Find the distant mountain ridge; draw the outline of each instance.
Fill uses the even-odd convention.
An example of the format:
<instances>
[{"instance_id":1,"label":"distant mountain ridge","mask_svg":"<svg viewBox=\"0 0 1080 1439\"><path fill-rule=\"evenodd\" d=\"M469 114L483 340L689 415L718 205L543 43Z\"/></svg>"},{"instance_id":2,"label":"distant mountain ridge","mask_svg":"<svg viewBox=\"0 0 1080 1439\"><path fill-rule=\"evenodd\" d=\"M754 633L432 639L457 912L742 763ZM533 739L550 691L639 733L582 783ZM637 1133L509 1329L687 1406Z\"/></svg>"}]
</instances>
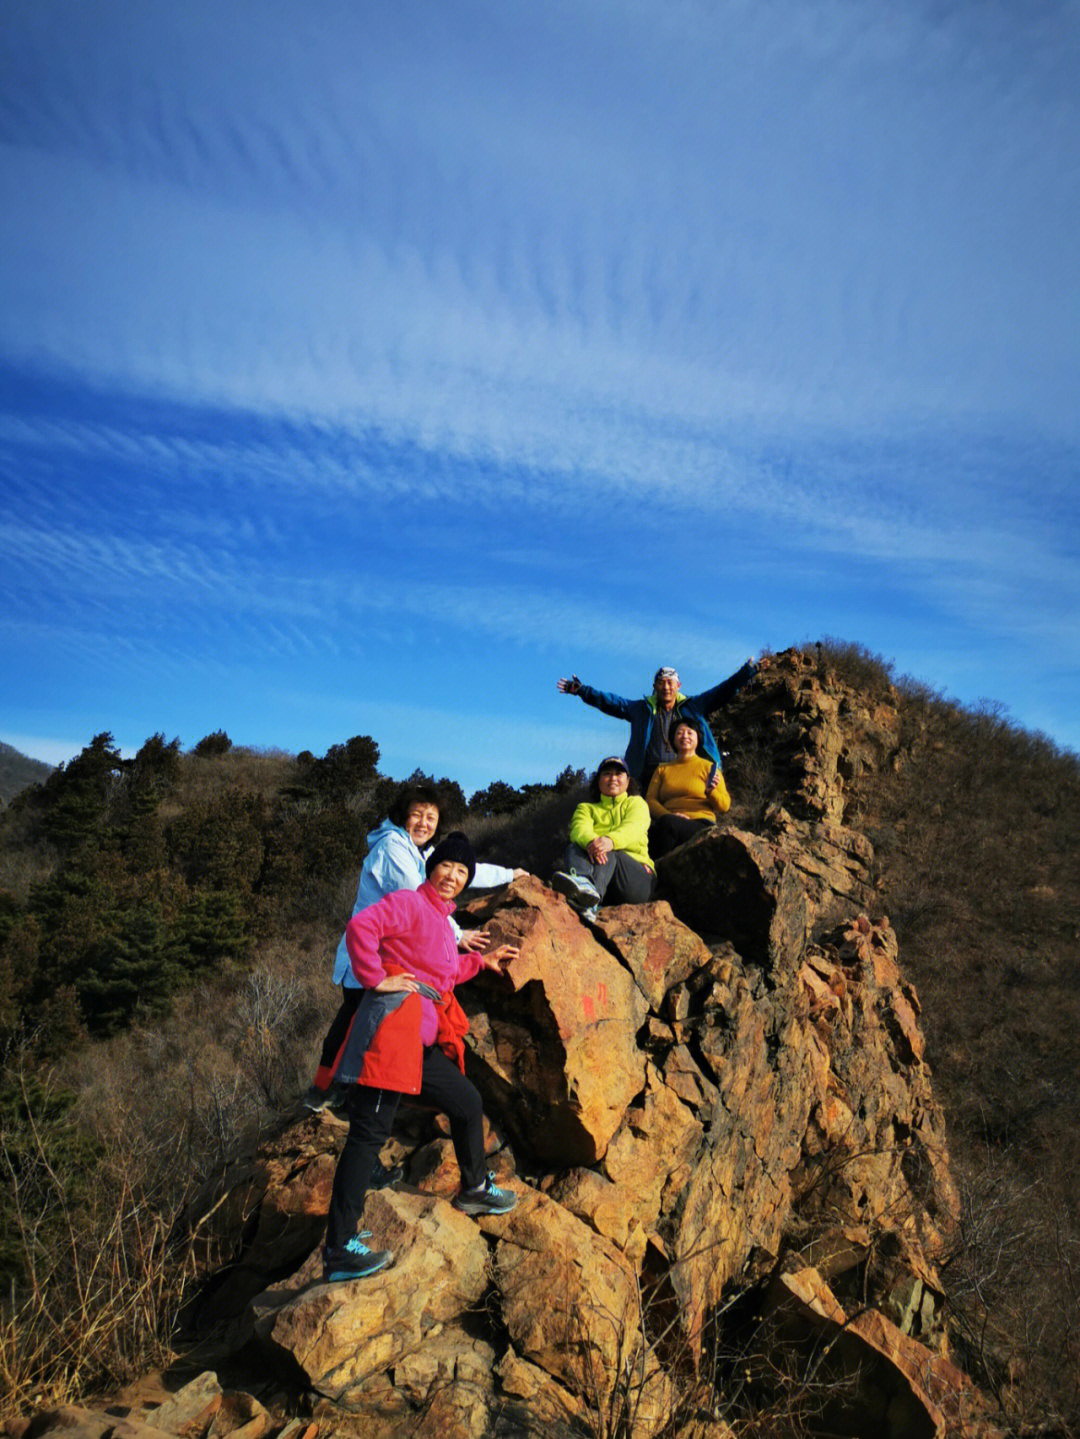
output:
<instances>
[{"instance_id":1,"label":"distant mountain ridge","mask_svg":"<svg viewBox=\"0 0 1080 1439\"><path fill-rule=\"evenodd\" d=\"M0 799L5 805L18 793L30 785L43 782L55 767L27 756L8 744L0 742Z\"/></svg>"}]
</instances>

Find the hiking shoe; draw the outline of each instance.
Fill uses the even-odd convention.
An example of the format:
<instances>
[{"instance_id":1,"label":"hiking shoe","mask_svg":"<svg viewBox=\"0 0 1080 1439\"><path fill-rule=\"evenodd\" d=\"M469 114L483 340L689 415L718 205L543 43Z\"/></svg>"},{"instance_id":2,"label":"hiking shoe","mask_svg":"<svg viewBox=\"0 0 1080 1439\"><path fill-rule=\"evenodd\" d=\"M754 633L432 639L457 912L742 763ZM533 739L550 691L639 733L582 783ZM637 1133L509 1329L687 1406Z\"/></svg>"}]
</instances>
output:
<instances>
[{"instance_id":1,"label":"hiking shoe","mask_svg":"<svg viewBox=\"0 0 1080 1439\"><path fill-rule=\"evenodd\" d=\"M591 923L596 923L599 915L599 907L596 903L585 909L579 911L579 917L584 921Z\"/></svg>"},{"instance_id":2,"label":"hiking shoe","mask_svg":"<svg viewBox=\"0 0 1080 1439\"><path fill-rule=\"evenodd\" d=\"M372 1250L360 1239L359 1235L355 1235L340 1249L327 1246L323 1248L323 1282L347 1281L368 1276L386 1267L392 1260L392 1253L388 1250Z\"/></svg>"},{"instance_id":3,"label":"hiking shoe","mask_svg":"<svg viewBox=\"0 0 1080 1439\"><path fill-rule=\"evenodd\" d=\"M494 1173L489 1171L483 1183L475 1188L461 1190L453 1202L457 1209L468 1215L501 1214L511 1210L517 1205L517 1196L512 1191L500 1189L494 1183Z\"/></svg>"},{"instance_id":4,"label":"hiking shoe","mask_svg":"<svg viewBox=\"0 0 1080 1439\"><path fill-rule=\"evenodd\" d=\"M390 1187L400 1182L404 1177L404 1168L400 1163L389 1168L377 1161L368 1185L368 1190L376 1190Z\"/></svg>"},{"instance_id":5,"label":"hiking shoe","mask_svg":"<svg viewBox=\"0 0 1080 1439\"><path fill-rule=\"evenodd\" d=\"M552 876L551 887L566 898L571 907L578 911L597 905L600 899L599 892L589 879L571 870L567 872L557 872Z\"/></svg>"},{"instance_id":6,"label":"hiking shoe","mask_svg":"<svg viewBox=\"0 0 1080 1439\"><path fill-rule=\"evenodd\" d=\"M312 1084L303 1095L300 1102L302 1107L313 1112L321 1112L330 1103L331 1089L321 1089Z\"/></svg>"}]
</instances>

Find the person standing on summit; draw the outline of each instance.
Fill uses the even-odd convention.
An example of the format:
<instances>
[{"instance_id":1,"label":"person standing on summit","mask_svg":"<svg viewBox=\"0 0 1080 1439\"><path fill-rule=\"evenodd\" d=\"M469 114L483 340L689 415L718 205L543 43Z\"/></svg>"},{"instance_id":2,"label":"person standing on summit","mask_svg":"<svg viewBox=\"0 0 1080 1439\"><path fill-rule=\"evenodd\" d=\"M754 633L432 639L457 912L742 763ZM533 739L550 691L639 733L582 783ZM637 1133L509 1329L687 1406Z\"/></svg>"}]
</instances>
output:
<instances>
[{"instance_id":1,"label":"person standing on summit","mask_svg":"<svg viewBox=\"0 0 1080 1439\"><path fill-rule=\"evenodd\" d=\"M700 694L688 696L681 692L679 675L673 667L661 667L654 676L653 693L638 699L629 699L598 690L581 682L577 675L557 680L560 693L577 695L587 704L609 715L629 721L632 730L624 759L629 773L644 791L658 765L675 761L678 757L672 743L676 724L683 719L690 719L700 727L705 751L720 769L721 755L708 723L708 715L728 702L757 674L767 661L758 662L751 658L732 676Z\"/></svg>"}]
</instances>

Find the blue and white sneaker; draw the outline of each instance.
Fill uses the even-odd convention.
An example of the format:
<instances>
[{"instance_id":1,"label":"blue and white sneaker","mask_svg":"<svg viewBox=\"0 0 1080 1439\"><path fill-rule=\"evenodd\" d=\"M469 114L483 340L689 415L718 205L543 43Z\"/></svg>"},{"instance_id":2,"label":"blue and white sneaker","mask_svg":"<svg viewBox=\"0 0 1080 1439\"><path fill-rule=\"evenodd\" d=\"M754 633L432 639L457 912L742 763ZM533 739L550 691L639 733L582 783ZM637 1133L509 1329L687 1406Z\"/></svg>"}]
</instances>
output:
<instances>
[{"instance_id":1,"label":"blue and white sneaker","mask_svg":"<svg viewBox=\"0 0 1080 1439\"><path fill-rule=\"evenodd\" d=\"M596 903L587 908L579 911L579 916L584 921L593 924L597 922L599 915L599 907Z\"/></svg>"},{"instance_id":2,"label":"blue and white sneaker","mask_svg":"<svg viewBox=\"0 0 1080 1439\"><path fill-rule=\"evenodd\" d=\"M599 904L600 898L599 892L589 879L572 870L556 872L552 877L551 887L558 893L564 896L572 908L579 912L583 910Z\"/></svg>"},{"instance_id":3,"label":"blue and white sneaker","mask_svg":"<svg viewBox=\"0 0 1080 1439\"><path fill-rule=\"evenodd\" d=\"M495 1175L490 1170L483 1183L475 1188L461 1190L453 1202L455 1208L468 1215L499 1214L509 1212L517 1205L517 1196L512 1191L499 1189L494 1183Z\"/></svg>"},{"instance_id":4,"label":"blue and white sneaker","mask_svg":"<svg viewBox=\"0 0 1080 1439\"><path fill-rule=\"evenodd\" d=\"M359 1235L355 1235L341 1248L323 1247L323 1274L324 1282L348 1281L369 1276L386 1267L392 1260L392 1252L388 1250L371 1250L361 1239Z\"/></svg>"}]
</instances>

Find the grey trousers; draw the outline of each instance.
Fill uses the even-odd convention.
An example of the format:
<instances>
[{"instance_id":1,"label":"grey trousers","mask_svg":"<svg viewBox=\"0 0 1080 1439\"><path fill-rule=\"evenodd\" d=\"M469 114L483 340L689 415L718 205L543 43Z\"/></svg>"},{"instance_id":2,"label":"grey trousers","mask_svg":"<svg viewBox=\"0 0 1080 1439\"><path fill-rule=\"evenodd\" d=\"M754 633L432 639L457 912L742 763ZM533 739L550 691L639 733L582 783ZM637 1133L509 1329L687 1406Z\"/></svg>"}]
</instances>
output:
<instances>
[{"instance_id":1,"label":"grey trousers","mask_svg":"<svg viewBox=\"0 0 1080 1439\"><path fill-rule=\"evenodd\" d=\"M656 881L655 874L643 864L621 850L613 850L607 857L607 864L596 865L578 845L570 844L566 852L565 867L591 880L598 892L602 903L645 903L652 897Z\"/></svg>"}]
</instances>

